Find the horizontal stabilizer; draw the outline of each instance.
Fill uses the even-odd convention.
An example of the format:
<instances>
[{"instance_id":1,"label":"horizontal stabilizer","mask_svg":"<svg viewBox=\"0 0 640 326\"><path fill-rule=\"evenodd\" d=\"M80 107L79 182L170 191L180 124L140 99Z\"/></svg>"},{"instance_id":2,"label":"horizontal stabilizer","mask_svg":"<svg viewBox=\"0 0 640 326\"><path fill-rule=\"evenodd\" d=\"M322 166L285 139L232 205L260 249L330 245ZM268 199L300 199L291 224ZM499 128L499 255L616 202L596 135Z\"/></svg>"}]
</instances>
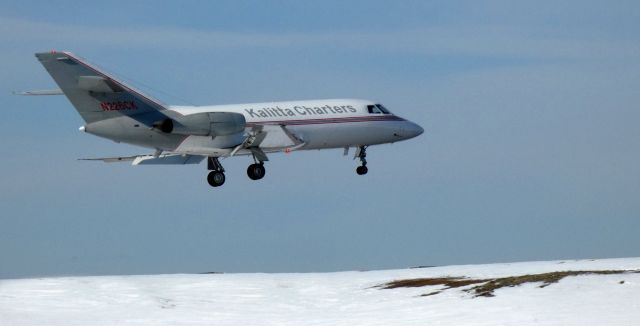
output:
<instances>
[{"instance_id":1,"label":"horizontal stabilizer","mask_svg":"<svg viewBox=\"0 0 640 326\"><path fill-rule=\"evenodd\" d=\"M29 96L36 96L57 95L63 95L63 93L61 89L51 89L49 90L35 90L29 91L13 92L14 95Z\"/></svg>"},{"instance_id":2,"label":"horizontal stabilizer","mask_svg":"<svg viewBox=\"0 0 640 326\"><path fill-rule=\"evenodd\" d=\"M92 158L85 158L79 160L92 161L101 161L107 163L128 162L132 162L132 165L174 165L199 164L204 158L205 156L172 153L174 154L165 154L156 156L154 155L141 155L122 157Z\"/></svg>"}]
</instances>

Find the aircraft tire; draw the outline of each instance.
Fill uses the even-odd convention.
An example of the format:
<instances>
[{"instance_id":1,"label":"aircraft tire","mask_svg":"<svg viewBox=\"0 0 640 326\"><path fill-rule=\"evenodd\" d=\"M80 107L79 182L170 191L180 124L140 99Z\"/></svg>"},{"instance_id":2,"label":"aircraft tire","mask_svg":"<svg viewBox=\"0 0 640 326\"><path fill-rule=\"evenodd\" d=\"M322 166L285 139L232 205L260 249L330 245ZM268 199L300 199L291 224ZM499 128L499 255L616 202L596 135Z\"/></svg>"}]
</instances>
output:
<instances>
[{"instance_id":1,"label":"aircraft tire","mask_svg":"<svg viewBox=\"0 0 640 326\"><path fill-rule=\"evenodd\" d=\"M224 184L226 178L224 173L219 171L212 171L207 175L207 180L210 186L214 187L218 187Z\"/></svg>"},{"instance_id":2,"label":"aircraft tire","mask_svg":"<svg viewBox=\"0 0 640 326\"><path fill-rule=\"evenodd\" d=\"M252 180L258 180L263 178L266 172L265 168L264 168L263 164L251 164L247 169L247 173L248 177Z\"/></svg>"},{"instance_id":3,"label":"aircraft tire","mask_svg":"<svg viewBox=\"0 0 640 326\"><path fill-rule=\"evenodd\" d=\"M358 175L363 175L367 174L368 170L369 169L365 166L360 166L358 167L357 167L356 171Z\"/></svg>"}]
</instances>

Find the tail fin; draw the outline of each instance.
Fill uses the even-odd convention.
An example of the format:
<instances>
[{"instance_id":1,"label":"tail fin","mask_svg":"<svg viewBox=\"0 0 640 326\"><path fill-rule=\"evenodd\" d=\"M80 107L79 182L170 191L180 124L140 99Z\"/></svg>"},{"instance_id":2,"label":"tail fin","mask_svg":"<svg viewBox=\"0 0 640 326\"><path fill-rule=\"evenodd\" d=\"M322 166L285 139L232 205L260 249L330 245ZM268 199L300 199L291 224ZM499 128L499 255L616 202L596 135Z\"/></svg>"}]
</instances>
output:
<instances>
[{"instance_id":1,"label":"tail fin","mask_svg":"<svg viewBox=\"0 0 640 326\"><path fill-rule=\"evenodd\" d=\"M37 57L84 120L89 123L125 115L132 115L154 111L163 111L167 108L163 104L118 80L69 52L53 52L35 53Z\"/></svg>"}]
</instances>

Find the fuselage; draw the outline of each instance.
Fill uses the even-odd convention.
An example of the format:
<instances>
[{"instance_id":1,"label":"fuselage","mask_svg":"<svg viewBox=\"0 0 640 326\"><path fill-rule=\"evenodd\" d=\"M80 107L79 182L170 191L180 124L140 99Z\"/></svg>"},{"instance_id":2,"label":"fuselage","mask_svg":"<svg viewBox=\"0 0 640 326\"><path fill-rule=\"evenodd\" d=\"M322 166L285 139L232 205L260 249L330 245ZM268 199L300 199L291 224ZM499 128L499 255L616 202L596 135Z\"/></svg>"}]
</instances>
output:
<instances>
[{"instance_id":1,"label":"fuselage","mask_svg":"<svg viewBox=\"0 0 640 326\"><path fill-rule=\"evenodd\" d=\"M226 156L250 134L260 130L270 131L271 139L260 147L266 152L354 147L391 143L416 137L424 131L419 125L391 113L379 104L371 101L354 99L330 99L321 100L274 102L205 106L170 106L165 114L184 116L210 112L230 112L242 114L246 121L245 132L226 136L207 136L168 134L141 124L139 118L124 115L116 118L89 124L83 129L87 132L119 142L123 142L164 151L187 154L210 156ZM293 143L285 136L278 137L277 134L282 132L282 127L293 137L299 140L301 144ZM241 155L251 153L246 150L240 150L236 154Z\"/></svg>"},{"instance_id":2,"label":"fuselage","mask_svg":"<svg viewBox=\"0 0 640 326\"><path fill-rule=\"evenodd\" d=\"M247 124L245 132L249 133L256 128L262 128L268 126L282 126L305 143L296 150L303 150L351 147L391 143L412 138L421 134L424 130L416 124L393 114L388 111L384 112L377 108L382 106L371 101L354 99L331 99L327 100L291 101L193 107L171 107L171 110L184 115L206 112L233 112L243 114ZM220 149L229 148L237 139L221 139L199 136L190 136L172 151L193 153L193 146L184 144L198 143L221 153ZM275 150L287 150L288 146L275 144L271 147Z\"/></svg>"}]
</instances>

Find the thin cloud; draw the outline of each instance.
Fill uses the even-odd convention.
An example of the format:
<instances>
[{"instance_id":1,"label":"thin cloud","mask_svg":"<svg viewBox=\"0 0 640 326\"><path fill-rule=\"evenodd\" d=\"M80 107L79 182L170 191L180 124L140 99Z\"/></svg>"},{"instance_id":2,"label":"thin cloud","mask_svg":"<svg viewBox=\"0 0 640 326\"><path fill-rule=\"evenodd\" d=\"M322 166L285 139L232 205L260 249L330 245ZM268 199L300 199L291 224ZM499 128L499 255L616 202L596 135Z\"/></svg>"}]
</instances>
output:
<instances>
[{"instance_id":1,"label":"thin cloud","mask_svg":"<svg viewBox=\"0 0 640 326\"><path fill-rule=\"evenodd\" d=\"M553 30L542 27L531 27L517 30L509 26L438 27L391 31L387 32L347 31L332 33L263 33L217 31L207 31L168 27L147 27L131 29L112 27L102 27L56 24L4 17L0 21L0 37L5 40L20 43L28 41L38 41L48 44L84 44L104 46L120 46L144 48L192 48L202 50L249 48L280 48L329 46L340 49L431 55L485 56L492 57L521 57L533 59L587 59L635 57L640 51L640 46L635 42L621 40L613 41L573 38L566 36L553 35Z\"/></svg>"}]
</instances>

